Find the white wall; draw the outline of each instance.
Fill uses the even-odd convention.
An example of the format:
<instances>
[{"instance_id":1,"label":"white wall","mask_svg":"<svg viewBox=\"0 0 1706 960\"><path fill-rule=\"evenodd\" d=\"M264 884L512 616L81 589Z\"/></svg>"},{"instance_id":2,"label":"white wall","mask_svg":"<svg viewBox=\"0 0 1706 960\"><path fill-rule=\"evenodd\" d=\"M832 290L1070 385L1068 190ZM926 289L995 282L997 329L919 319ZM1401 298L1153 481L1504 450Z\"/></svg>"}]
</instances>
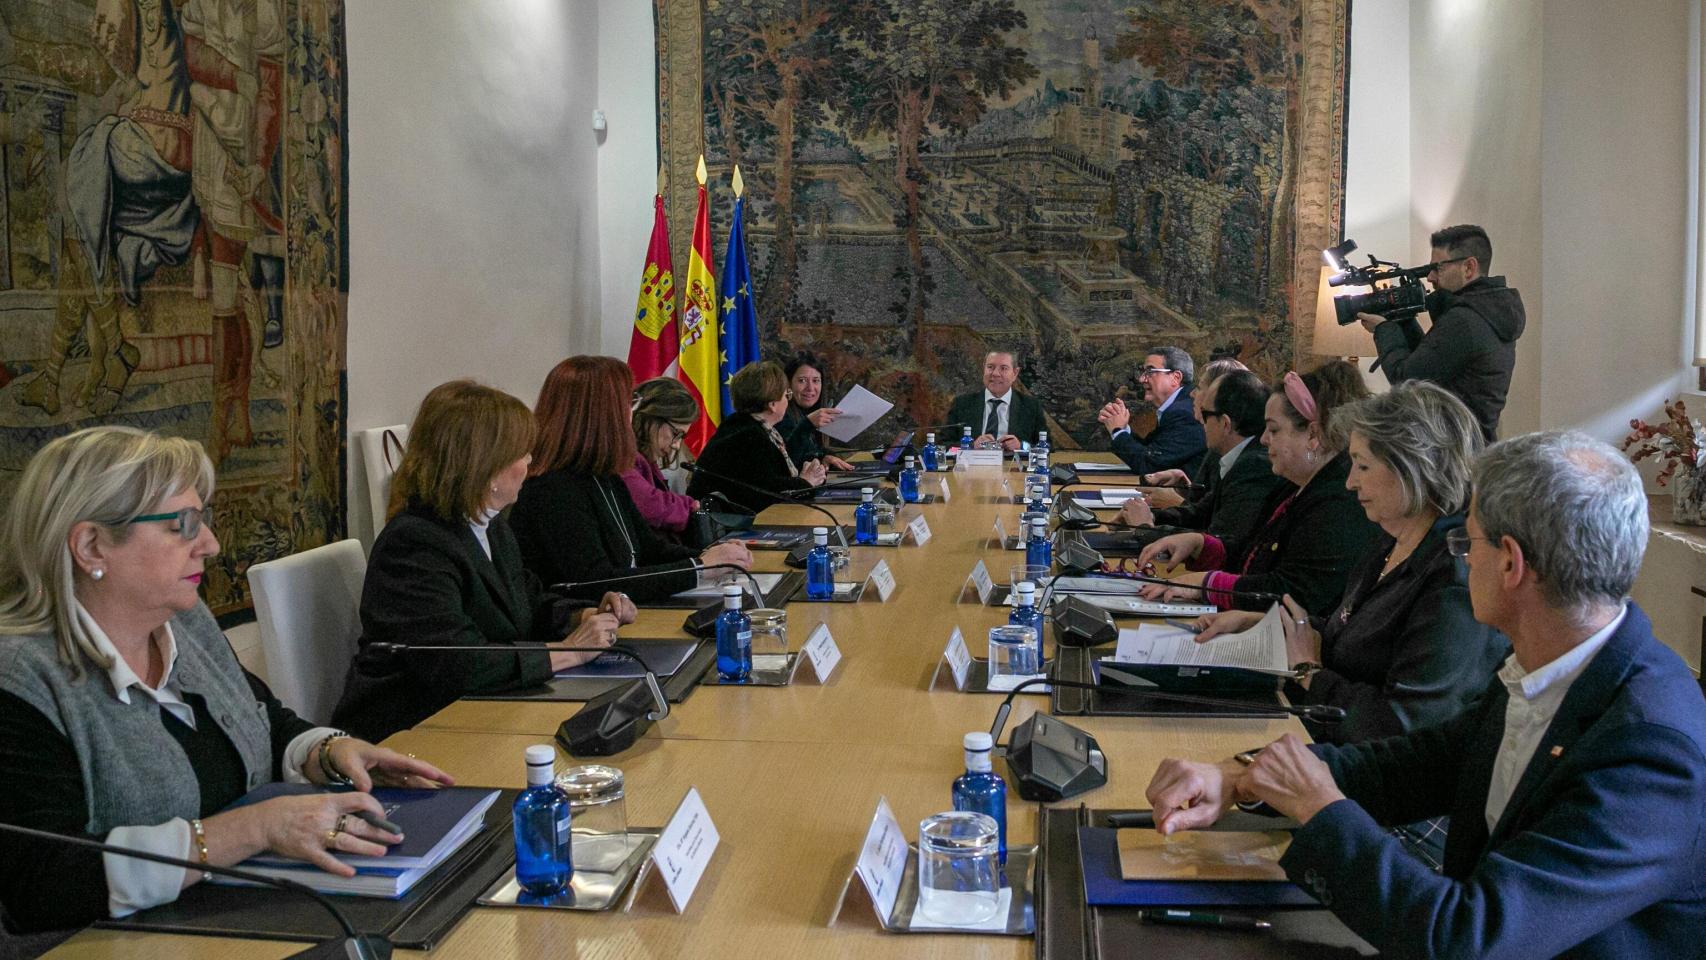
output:
<instances>
[{"instance_id":1,"label":"white wall","mask_svg":"<svg viewBox=\"0 0 1706 960\"><path fill-rule=\"evenodd\" d=\"M552 0L363 0L349 5L350 183L349 429L352 437L361 429L407 421L427 388L449 379L469 375L532 402L546 371L566 354L600 350L597 160L590 120L596 97L600 7ZM369 528L364 466L353 448L349 468L351 532L362 536Z\"/></svg>"}]
</instances>

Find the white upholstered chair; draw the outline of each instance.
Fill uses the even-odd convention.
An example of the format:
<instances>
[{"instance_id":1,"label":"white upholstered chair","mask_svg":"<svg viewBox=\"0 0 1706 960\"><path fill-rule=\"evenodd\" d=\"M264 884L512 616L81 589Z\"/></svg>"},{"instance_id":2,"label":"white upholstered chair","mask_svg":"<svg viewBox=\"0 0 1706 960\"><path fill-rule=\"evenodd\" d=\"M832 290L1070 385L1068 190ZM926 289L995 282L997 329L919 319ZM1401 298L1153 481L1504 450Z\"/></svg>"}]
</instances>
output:
<instances>
[{"instance_id":1,"label":"white upholstered chair","mask_svg":"<svg viewBox=\"0 0 1706 960\"><path fill-rule=\"evenodd\" d=\"M247 577L251 587L270 688L281 701L304 718L318 724L328 723L339 699L360 635L359 606L366 566L366 554L358 540L347 539L249 567Z\"/></svg>"},{"instance_id":2,"label":"white upholstered chair","mask_svg":"<svg viewBox=\"0 0 1706 960\"><path fill-rule=\"evenodd\" d=\"M403 450L408 438L409 428L405 423L391 426L368 429L359 432L358 440L362 454L372 523L369 544L384 527L391 478L396 466L400 464Z\"/></svg>"}]
</instances>

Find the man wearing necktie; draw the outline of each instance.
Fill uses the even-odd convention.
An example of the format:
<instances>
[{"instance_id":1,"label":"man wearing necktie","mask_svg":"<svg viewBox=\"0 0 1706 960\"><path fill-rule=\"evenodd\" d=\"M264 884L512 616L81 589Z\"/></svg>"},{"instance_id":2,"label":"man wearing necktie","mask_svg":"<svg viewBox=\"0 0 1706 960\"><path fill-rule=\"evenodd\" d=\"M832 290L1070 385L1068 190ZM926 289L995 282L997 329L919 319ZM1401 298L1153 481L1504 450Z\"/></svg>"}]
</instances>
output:
<instances>
[{"instance_id":1,"label":"man wearing necktie","mask_svg":"<svg viewBox=\"0 0 1706 960\"><path fill-rule=\"evenodd\" d=\"M984 357L983 372L984 391L961 394L953 402L946 422L956 429L968 425L977 434L978 445L997 443L1007 452L1018 450L1022 444L1036 443L1038 432L1045 428L1045 416L1039 402L1034 397L1014 391L1019 369L1013 352L999 350L990 352Z\"/></svg>"}]
</instances>

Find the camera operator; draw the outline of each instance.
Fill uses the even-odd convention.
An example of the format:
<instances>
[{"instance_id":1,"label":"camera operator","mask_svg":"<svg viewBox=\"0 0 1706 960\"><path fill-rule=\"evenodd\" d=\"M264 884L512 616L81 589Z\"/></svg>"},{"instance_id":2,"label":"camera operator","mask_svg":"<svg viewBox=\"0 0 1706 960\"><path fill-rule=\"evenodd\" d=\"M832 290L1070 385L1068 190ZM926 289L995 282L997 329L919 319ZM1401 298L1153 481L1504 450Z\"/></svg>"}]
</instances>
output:
<instances>
[{"instance_id":1,"label":"camera operator","mask_svg":"<svg viewBox=\"0 0 1706 960\"><path fill-rule=\"evenodd\" d=\"M1434 269L1426 277L1435 290L1425 300L1432 324L1425 335L1414 317L1391 321L1379 315L1360 313L1357 319L1374 335L1380 366L1392 384L1413 379L1431 380L1460 397L1475 416L1488 443L1493 443L1515 364L1515 343L1525 327L1525 315L1519 292L1507 286L1504 277L1486 276L1491 266L1492 247L1484 228L1461 224L1440 230L1430 236Z\"/></svg>"}]
</instances>

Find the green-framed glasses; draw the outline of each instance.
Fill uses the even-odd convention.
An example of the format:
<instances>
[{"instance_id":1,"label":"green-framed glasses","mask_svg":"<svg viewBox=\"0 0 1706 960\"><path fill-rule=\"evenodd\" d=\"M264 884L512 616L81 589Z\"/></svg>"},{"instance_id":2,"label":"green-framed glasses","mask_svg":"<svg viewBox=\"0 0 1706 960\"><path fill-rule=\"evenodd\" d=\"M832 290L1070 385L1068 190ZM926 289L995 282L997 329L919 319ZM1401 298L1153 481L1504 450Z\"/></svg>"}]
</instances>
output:
<instances>
[{"instance_id":1,"label":"green-framed glasses","mask_svg":"<svg viewBox=\"0 0 1706 960\"><path fill-rule=\"evenodd\" d=\"M133 524L146 522L177 521L176 532L186 541L193 541L199 534L204 524L211 524L211 505L200 507L188 507L173 512L142 515L133 518L127 522Z\"/></svg>"}]
</instances>

